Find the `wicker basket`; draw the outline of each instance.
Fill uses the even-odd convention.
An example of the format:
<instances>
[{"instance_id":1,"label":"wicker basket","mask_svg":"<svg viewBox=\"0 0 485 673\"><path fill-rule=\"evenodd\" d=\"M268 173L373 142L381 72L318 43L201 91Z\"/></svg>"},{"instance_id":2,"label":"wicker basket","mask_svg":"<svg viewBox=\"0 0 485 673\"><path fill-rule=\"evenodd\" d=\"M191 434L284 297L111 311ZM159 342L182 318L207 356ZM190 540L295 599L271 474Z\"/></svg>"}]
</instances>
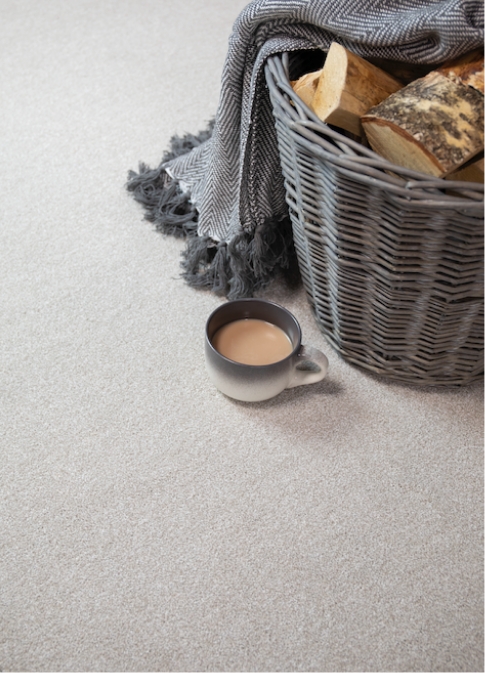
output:
<instances>
[{"instance_id":1,"label":"wicker basket","mask_svg":"<svg viewBox=\"0 0 485 673\"><path fill-rule=\"evenodd\" d=\"M427 385L466 385L483 377L483 185L446 181L395 166L317 119L310 109L295 95L290 85L289 56L285 54L268 59L265 72L275 119L281 161L298 260L305 288L318 325L331 345L349 362L394 380Z\"/></svg>"}]
</instances>

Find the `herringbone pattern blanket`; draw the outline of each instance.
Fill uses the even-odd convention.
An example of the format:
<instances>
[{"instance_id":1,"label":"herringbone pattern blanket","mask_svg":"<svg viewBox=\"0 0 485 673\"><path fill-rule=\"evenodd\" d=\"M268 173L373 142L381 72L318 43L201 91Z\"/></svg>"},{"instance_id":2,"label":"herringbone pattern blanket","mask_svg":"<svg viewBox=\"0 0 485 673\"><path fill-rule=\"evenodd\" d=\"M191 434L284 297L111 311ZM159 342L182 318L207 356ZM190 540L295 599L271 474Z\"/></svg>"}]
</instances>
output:
<instances>
[{"instance_id":1,"label":"herringbone pattern blanket","mask_svg":"<svg viewBox=\"0 0 485 673\"><path fill-rule=\"evenodd\" d=\"M291 237L271 107L264 79L264 62L270 54L287 51L327 49L334 39L361 56L390 59L417 64L437 64L483 44L483 0L281 0L253 0L239 15L232 32L222 77L220 101L213 126L198 137L174 138L171 149L157 169L151 170L142 164L138 173L130 172L128 188L147 209L146 217L165 232L189 235L184 264L185 276L190 284L208 287L231 298L250 295L268 281L279 268L288 268L291 263Z\"/></svg>"}]
</instances>

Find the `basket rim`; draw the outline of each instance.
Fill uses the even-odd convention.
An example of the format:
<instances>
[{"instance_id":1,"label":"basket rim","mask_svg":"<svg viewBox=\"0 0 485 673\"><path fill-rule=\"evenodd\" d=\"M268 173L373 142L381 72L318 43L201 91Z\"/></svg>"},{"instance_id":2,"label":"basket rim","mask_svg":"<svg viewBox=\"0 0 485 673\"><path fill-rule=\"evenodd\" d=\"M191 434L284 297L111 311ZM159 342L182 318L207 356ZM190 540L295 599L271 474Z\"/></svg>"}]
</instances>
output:
<instances>
[{"instance_id":1,"label":"basket rim","mask_svg":"<svg viewBox=\"0 0 485 673\"><path fill-rule=\"evenodd\" d=\"M380 182L385 189L406 200L418 199L423 207L438 208L443 206L460 208L475 212L483 211L484 193L484 184L447 180L402 167L385 160L372 150L336 131L319 119L311 109L296 95L291 86L289 78L289 52L274 54L267 59L265 66L266 81L273 99L273 112L275 113L275 101L278 106L296 142L306 150L325 160L337 165L342 170L358 170L360 179L376 184ZM444 194L442 190L454 191L456 195Z\"/></svg>"}]
</instances>

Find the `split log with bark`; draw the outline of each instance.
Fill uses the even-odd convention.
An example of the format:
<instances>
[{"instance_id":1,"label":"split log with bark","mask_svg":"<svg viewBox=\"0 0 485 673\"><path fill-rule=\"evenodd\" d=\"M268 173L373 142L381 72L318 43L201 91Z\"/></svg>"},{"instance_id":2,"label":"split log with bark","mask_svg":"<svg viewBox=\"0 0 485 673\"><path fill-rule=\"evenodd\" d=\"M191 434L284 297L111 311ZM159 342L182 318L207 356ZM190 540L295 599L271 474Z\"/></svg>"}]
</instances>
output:
<instances>
[{"instance_id":1,"label":"split log with bark","mask_svg":"<svg viewBox=\"0 0 485 673\"><path fill-rule=\"evenodd\" d=\"M453 173L484 149L484 98L479 89L481 80L483 88L483 55L480 61L445 65L412 82L371 109L362 118L362 124L370 146L380 155L395 164L443 178Z\"/></svg>"},{"instance_id":2,"label":"split log with bark","mask_svg":"<svg viewBox=\"0 0 485 673\"><path fill-rule=\"evenodd\" d=\"M383 70L346 49L334 41L329 49L322 69L304 76L292 84L295 91L308 105L322 121L346 130L358 136L362 135L361 117L368 109L402 88L403 83Z\"/></svg>"}]
</instances>

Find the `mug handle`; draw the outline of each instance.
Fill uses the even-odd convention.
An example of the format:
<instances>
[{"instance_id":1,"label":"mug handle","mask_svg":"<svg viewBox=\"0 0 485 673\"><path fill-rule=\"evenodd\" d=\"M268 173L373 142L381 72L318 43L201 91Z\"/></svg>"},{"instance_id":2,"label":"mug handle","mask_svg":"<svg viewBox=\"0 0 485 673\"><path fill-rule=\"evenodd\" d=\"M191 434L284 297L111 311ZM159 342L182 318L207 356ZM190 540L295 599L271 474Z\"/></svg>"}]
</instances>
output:
<instances>
[{"instance_id":1,"label":"mug handle","mask_svg":"<svg viewBox=\"0 0 485 673\"><path fill-rule=\"evenodd\" d=\"M322 352L315 348L310 346L302 345L297 355L297 363L294 365L293 376L286 388L291 388L301 385L312 384L321 381L325 376L327 372L329 363L327 358ZM306 363L310 364L311 368L306 369L302 366ZM314 369L316 365L317 370Z\"/></svg>"}]
</instances>

